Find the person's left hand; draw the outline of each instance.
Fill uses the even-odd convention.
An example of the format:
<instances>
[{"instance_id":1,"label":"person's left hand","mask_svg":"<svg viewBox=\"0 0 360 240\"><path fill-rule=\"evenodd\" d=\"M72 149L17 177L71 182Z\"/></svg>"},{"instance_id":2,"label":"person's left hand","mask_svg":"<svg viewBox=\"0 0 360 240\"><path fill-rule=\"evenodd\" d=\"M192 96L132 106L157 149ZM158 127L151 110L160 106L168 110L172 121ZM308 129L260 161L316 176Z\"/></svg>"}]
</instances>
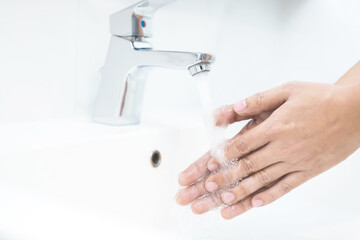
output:
<instances>
[{"instance_id":1,"label":"person's left hand","mask_svg":"<svg viewBox=\"0 0 360 240\"><path fill-rule=\"evenodd\" d=\"M228 220L254 207L258 207L269 204L287 193L294 188L332 167L345 159L359 147L360 139L360 103L358 95L358 88L314 83L292 82L253 96L232 106L228 107L227 111L221 111L217 118L219 125L222 121L231 123L251 118L255 119L237 135L233 138L225 149L226 159L238 161L223 171L212 173L220 167L220 163L208 153L179 175L179 184L187 187L178 193L177 202L182 205L192 203L193 212L200 214L224 203L228 206L222 209L222 216Z\"/></svg>"}]
</instances>

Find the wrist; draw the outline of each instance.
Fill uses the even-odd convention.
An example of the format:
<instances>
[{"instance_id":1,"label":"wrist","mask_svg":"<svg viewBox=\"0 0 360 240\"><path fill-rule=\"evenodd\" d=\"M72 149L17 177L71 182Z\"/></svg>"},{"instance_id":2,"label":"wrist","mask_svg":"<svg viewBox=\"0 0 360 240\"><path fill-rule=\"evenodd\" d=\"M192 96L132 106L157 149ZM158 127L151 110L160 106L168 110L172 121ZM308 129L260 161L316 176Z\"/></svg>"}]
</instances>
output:
<instances>
[{"instance_id":1,"label":"wrist","mask_svg":"<svg viewBox=\"0 0 360 240\"><path fill-rule=\"evenodd\" d=\"M360 83L357 84L348 85L342 86L337 86L338 90L338 100L340 104L340 113L345 120L346 118L346 127L343 128L347 128L351 131L347 133L350 134L356 139L358 149L360 146Z\"/></svg>"},{"instance_id":2,"label":"wrist","mask_svg":"<svg viewBox=\"0 0 360 240\"><path fill-rule=\"evenodd\" d=\"M338 86L343 89L342 90L343 97L346 102L348 106L352 111L353 112L358 114L360 118L360 83L358 83L356 84L347 85L343 86Z\"/></svg>"},{"instance_id":3,"label":"wrist","mask_svg":"<svg viewBox=\"0 0 360 240\"><path fill-rule=\"evenodd\" d=\"M350 86L358 84L360 84L360 60L358 63L354 65L351 69L342 76L334 85L339 86Z\"/></svg>"}]
</instances>

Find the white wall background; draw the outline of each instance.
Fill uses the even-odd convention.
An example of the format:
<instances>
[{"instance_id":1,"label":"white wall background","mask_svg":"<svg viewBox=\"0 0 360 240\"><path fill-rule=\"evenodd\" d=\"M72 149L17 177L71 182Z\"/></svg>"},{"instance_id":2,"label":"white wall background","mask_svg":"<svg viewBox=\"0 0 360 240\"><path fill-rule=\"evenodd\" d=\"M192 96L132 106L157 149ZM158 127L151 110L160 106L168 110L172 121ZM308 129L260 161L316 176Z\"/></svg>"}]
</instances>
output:
<instances>
[{"instance_id":1,"label":"white wall background","mask_svg":"<svg viewBox=\"0 0 360 240\"><path fill-rule=\"evenodd\" d=\"M355 0L213 0L179 0L159 11L154 20L154 48L163 49L214 52L217 56L217 62L214 66L211 80L215 105L232 102L256 92L290 80L316 81L333 83L360 58L360 2ZM101 77L98 70L104 62L109 40L108 15L135 2L137 0L80 0L76 1L34 0L30 1L16 0L0 0L0 123L90 116ZM187 114L199 112L200 108L196 87L189 77L187 72L175 72L171 70L155 70L150 76L146 90L144 115L171 108Z\"/></svg>"}]
</instances>

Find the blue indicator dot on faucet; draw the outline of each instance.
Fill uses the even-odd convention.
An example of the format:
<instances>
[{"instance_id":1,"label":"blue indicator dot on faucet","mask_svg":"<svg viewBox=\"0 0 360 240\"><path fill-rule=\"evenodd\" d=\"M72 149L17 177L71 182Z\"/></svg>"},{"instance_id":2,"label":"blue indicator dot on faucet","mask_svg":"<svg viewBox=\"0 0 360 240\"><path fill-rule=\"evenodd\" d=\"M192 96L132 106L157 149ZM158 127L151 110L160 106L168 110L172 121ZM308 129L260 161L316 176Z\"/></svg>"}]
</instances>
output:
<instances>
[{"instance_id":1,"label":"blue indicator dot on faucet","mask_svg":"<svg viewBox=\"0 0 360 240\"><path fill-rule=\"evenodd\" d=\"M141 22L141 26L142 28L146 27L146 23L143 19Z\"/></svg>"}]
</instances>

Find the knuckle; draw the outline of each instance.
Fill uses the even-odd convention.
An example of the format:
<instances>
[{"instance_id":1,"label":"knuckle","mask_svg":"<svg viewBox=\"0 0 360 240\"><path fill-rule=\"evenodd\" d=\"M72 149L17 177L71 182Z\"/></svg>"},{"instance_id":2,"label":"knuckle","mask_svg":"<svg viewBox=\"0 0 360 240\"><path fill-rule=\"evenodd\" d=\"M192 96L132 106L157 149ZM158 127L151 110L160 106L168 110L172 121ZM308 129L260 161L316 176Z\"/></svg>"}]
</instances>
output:
<instances>
[{"instance_id":1,"label":"knuckle","mask_svg":"<svg viewBox=\"0 0 360 240\"><path fill-rule=\"evenodd\" d=\"M239 201L237 204L238 209L242 212L246 211L246 209L245 205L243 201Z\"/></svg>"},{"instance_id":2,"label":"knuckle","mask_svg":"<svg viewBox=\"0 0 360 240\"><path fill-rule=\"evenodd\" d=\"M211 200L211 202L215 204L215 206L219 206L223 203L221 199L220 193L218 192L214 193L213 193L209 195L209 196Z\"/></svg>"},{"instance_id":3,"label":"knuckle","mask_svg":"<svg viewBox=\"0 0 360 240\"><path fill-rule=\"evenodd\" d=\"M275 135L279 134L284 130L285 126L285 124L280 120L277 119L273 120L269 127L269 129L268 134L271 135Z\"/></svg>"},{"instance_id":4,"label":"knuckle","mask_svg":"<svg viewBox=\"0 0 360 240\"><path fill-rule=\"evenodd\" d=\"M239 137L235 142L234 144L235 150L237 153L242 154L249 153L250 151L250 147L246 139L247 138L241 137Z\"/></svg>"},{"instance_id":5,"label":"knuckle","mask_svg":"<svg viewBox=\"0 0 360 240\"><path fill-rule=\"evenodd\" d=\"M278 198L275 193L268 193L269 204L270 203L274 202L277 198Z\"/></svg>"},{"instance_id":6,"label":"knuckle","mask_svg":"<svg viewBox=\"0 0 360 240\"><path fill-rule=\"evenodd\" d=\"M196 190L195 190L198 196L200 196L204 194L206 191L207 193L205 186L205 181L201 181L197 183L194 186Z\"/></svg>"},{"instance_id":7,"label":"knuckle","mask_svg":"<svg viewBox=\"0 0 360 240\"><path fill-rule=\"evenodd\" d=\"M264 170L262 170L257 173L258 180L262 183L260 184L267 185L269 184L273 181L270 180L272 180L268 173Z\"/></svg>"},{"instance_id":8,"label":"knuckle","mask_svg":"<svg viewBox=\"0 0 360 240\"><path fill-rule=\"evenodd\" d=\"M224 181L225 185L229 185L234 183L234 182L238 180L238 177L236 171L228 171L222 176L223 178L223 183Z\"/></svg>"},{"instance_id":9,"label":"knuckle","mask_svg":"<svg viewBox=\"0 0 360 240\"><path fill-rule=\"evenodd\" d=\"M248 157L245 157L241 159L241 167L243 170L246 176L243 177L245 177L249 175L255 171L255 166L253 160Z\"/></svg>"},{"instance_id":10,"label":"knuckle","mask_svg":"<svg viewBox=\"0 0 360 240\"><path fill-rule=\"evenodd\" d=\"M298 89L299 83L298 81L291 81L286 83L283 86L284 89L289 92L293 92L297 87Z\"/></svg>"},{"instance_id":11,"label":"knuckle","mask_svg":"<svg viewBox=\"0 0 360 240\"><path fill-rule=\"evenodd\" d=\"M214 182L221 187L223 187L223 186L228 184L229 181L228 176L226 173L217 173L217 175L215 175L213 179L208 180L208 181L212 181Z\"/></svg>"},{"instance_id":12,"label":"knuckle","mask_svg":"<svg viewBox=\"0 0 360 240\"><path fill-rule=\"evenodd\" d=\"M200 172L201 171L201 167L199 162L197 161L193 163L193 167L194 171L192 171L192 173L196 172Z\"/></svg>"},{"instance_id":13,"label":"knuckle","mask_svg":"<svg viewBox=\"0 0 360 240\"><path fill-rule=\"evenodd\" d=\"M263 92L258 92L260 93L256 93L254 96L255 100L255 105L258 106L262 106L264 104L265 98L265 93Z\"/></svg>"},{"instance_id":14,"label":"knuckle","mask_svg":"<svg viewBox=\"0 0 360 240\"><path fill-rule=\"evenodd\" d=\"M280 189L282 195L288 193L292 190L293 190L293 186L286 182L283 182L283 181L279 183Z\"/></svg>"},{"instance_id":15,"label":"knuckle","mask_svg":"<svg viewBox=\"0 0 360 240\"><path fill-rule=\"evenodd\" d=\"M235 192L234 190L236 196L236 200L239 201L246 197L246 195L247 197L249 193L248 189L241 184L239 184L236 188Z\"/></svg>"}]
</instances>

